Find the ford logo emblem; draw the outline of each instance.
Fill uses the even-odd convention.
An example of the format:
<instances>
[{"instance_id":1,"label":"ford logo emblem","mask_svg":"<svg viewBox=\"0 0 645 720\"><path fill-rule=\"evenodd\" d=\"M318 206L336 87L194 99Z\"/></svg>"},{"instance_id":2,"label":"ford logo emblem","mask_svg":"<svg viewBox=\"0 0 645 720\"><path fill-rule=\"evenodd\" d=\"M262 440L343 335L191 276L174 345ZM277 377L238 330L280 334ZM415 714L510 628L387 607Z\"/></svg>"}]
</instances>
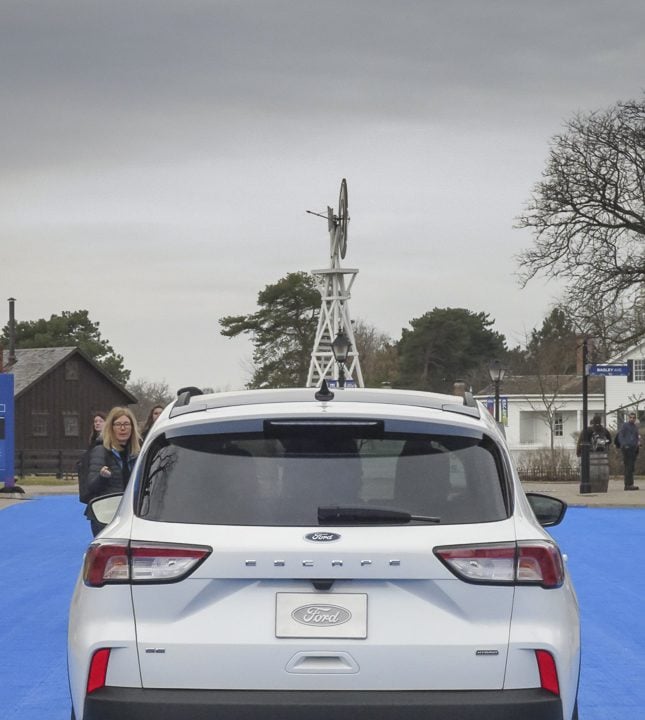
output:
<instances>
[{"instance_id":1,"label":"ford logo emblem","mask_svg":"<svg viewBox=\"0 0 645 720\"><path fill-rule=\"evenodd\" d=\"M350 611L342 607L326 604L312 604L296 608L291 614L292 618L298 623L309 626L324 627L332 627L340 625L349 621L352 616Z\"/></svg>"},{"instance_id":2,"label":"ford logo emblem","mask_svg":"<svg viewBox=\"0 0 645 720\"><path fill-rule=\"evenodd\" d=\"M317 531L305 535L305 539L310 541L319 542L330 542L338 540L341 538L341 535L331 532Z\"/></svg>"}]
</instances>

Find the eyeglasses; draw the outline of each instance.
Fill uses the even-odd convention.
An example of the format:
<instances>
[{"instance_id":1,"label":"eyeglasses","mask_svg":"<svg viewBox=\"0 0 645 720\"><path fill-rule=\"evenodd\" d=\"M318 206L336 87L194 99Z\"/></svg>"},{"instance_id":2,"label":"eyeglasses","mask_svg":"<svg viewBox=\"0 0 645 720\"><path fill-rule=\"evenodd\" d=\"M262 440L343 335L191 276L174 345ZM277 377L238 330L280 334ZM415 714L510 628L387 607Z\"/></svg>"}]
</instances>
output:
<instances>
[{"instance_id":1,"label":"eyeglasses","mask_svg":"<svg viewBox=\"0 0 645 720\"><path fill-rule=\"evenodd\" d=\"M113 422L112 424L114 428L125 429L129 428L132 426L130 422Z\"/></svg>"}]
</instances>

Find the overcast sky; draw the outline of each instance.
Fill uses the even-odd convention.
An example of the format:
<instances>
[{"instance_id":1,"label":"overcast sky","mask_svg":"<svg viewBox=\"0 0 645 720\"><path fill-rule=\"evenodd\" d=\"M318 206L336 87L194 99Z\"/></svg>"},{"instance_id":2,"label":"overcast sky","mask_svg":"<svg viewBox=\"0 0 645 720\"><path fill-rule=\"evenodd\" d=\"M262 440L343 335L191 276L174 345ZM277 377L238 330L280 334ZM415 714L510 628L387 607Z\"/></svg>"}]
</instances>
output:
<instances>
[{"instance_id":1,"label":"overcast sky","mask_svg":"<svg viewBox=\"0 0 645 720\"><path fill-rule=\"evenodd\" d=\"M538 280L521 290L514 256L531 242L530 232L512 229L544 167L550 139L571 116L642 95L645 85L644 0L330 0L2 0L0 9L0 281L5 299L14 296L17 320L33 320L66 310L87 309L137 380L166 381L172 390L190 384L235 390L249 380L252 348L248 340L222 338L218 318L255 312L258 292L290 272L326 267L329 247L326 221L305 213L336 205L341 178L347 178L351 221L345 266L360 269L352 290L350 313L397 339L410 320L440 306L488 312L511 346L522 343L557 298L559 287ZM6 302L0 325L9 317Z\"/></svg>"}]
</instances>

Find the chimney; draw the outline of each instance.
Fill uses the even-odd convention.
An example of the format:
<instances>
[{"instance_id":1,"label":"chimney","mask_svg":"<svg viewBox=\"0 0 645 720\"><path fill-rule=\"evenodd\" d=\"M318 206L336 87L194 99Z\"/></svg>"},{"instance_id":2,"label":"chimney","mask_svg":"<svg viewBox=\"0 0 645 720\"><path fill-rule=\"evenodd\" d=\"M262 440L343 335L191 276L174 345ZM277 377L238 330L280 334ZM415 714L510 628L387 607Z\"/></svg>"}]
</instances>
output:
<instances>
[{"instance_id":1,"label":"chimney","mask_svg":"<svg viewBox=\"0 0 645 720\"><path fill-rule=\"evenodd\" d=\"M16 362L15 349L15 298L8 298L9 306L9 345L8 366L12 365Z\"/></svg>"},{"instance_id":2,"label":"chimney","mask_svg":"<svg viewBox=\"0 0 645 720\"><path fill-rule=\"evenodd\" d=\"M453 395L464 397L466 390L466 383L459 381L453 383Z\"/></svg>"}]
</instances>

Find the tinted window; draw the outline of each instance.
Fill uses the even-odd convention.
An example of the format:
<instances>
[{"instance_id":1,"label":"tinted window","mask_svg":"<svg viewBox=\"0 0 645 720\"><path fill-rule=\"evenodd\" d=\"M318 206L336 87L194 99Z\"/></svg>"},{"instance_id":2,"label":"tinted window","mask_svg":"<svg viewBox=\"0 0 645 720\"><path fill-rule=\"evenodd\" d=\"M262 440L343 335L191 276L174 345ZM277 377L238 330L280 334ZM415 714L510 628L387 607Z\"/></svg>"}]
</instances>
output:
<instances>
[{"instance_id":1,"label":"tinted window","mask_svg":"<svg viewBox=\"0 0 645 720\"><path fill-rule=\"evenodd\" d=\"M149 453L144 475L140 515L151 520L205 524L317 526L317 507L331 505L396 509L419 515L439 516L442 524L488 522L507 518L497 450L490 440L454 435L405 435L382 432L380 437L364 436L353 427L349 433L337 427L328 430L319 427L307 433L283 431L278 438L262 433L218 435L191 435L159 440Z\"/></svg>"}]
</instances>

